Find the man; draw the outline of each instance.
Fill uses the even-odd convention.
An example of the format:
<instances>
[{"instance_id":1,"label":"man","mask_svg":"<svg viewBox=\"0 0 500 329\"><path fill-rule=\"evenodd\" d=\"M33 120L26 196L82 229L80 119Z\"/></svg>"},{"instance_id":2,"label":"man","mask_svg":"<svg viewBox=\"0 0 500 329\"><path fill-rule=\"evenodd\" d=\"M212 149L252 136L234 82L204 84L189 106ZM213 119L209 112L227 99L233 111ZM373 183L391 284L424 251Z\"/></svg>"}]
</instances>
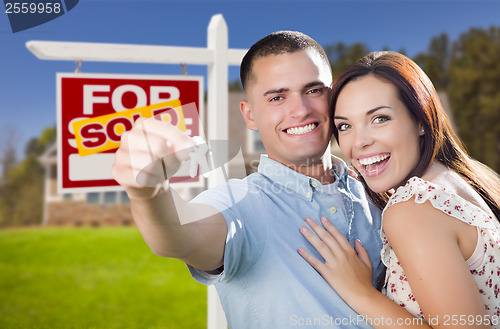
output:
<instances>
[{"instance_id":1,"label":"man","mask_svg":"<svg viewBox=\"0 0 500 329\"><path fill-rule=\"evenodd\" d=\"M162 187L142 187L135 174L151 163L151 152L157 159L169 154L164 162L167 171L178 166L180 160L187 159L186 149L194 145L191 139L168 124L154 120L140 120L122 140L113 169L114 177L125 189L130 197L134 219L145 240L154 252L162 256L178 258L187 264L193 276L201 283L216 285L230 328L291 328L299 326L350 327L369 328L301 257L296 251L301 246L320 259L318 254L298 232L306 217L316 219L326 215L352 243L359 238L369 252L376 277L380 272L380 213L369 205L361 185L347 174L347 168L341 160L331 156L330 149L332 126L328 93L332 78L331 68L323 50L314 40L298 32L280 31L263 38L250 48L241 65L241 79L247 98L239 105L247 127L260 133L267 155L261 157L258 171L242 180L232 180L216 188L203 192L186 205L165 183ZM148 171L142 181L155 180L155 172L161 172L159 161L156 168ZM146 132L149 146L144 146Z\"/></svg>"}]
</instances>

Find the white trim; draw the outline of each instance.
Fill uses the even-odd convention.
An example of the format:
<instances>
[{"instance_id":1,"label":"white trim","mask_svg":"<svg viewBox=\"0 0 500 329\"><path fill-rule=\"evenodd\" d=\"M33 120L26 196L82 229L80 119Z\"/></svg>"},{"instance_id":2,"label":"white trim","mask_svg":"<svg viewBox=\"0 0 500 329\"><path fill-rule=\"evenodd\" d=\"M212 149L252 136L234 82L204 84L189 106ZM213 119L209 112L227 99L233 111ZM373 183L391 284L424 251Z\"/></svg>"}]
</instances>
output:
<instances>
[{"instance_id":1,"label":"white trim","mask_svg":"<svg viewBox=\"0 0 500 329\"><path fill-rule=\"evenodd\" d=\"M254 136L253 138L254 131L249 129L247 129L246 134L246 154L253 154L255 153Z\"/></svg>"},{"instance_id":2,"label":"white trim","mask_svg":"<svg viewBox=\"0 0 500 329\"><path fill-rule=\"evenodd\" d=\"M204 104L203 96L204 82L203 76L164 75L127 74L86 73L56 73L57 115L57 140L56 144L57 148L57 190L59 194L68 193L82 193L95 192L118 191L124 189L120 186L83 187L73 188L63 187L62 176L63 178L63 154L62 150L63 142L68 142L62 140L63 129L67 129L62 126L62 78L74 78L83 79L87 78L104 79L126 79L149 80L168 80L191 81L197 82L199 86L198 92L199 107L198 111L200 119L199 127L200 135L203 136L203 130ZM183 182L173 183L174 186L193 188L205 186L205 179L199 176L198 181L192 182Z\"/></svg>"},{"instance_id":3,"label":"white trim","mask_svg":"<svg viewBox=\"0 0 500 329\"><path fill-rule=\"evenodd\" d=\"M57 79L62 78L91 78L114 79L131 79L154 80L173 80L194 81L198 81L202 87L204 78L203 76L169 75L162 75L140 74L119 74L113 73L109 74L105 73L77 73L61 72L57 72L56 75Z\"/></svg>"},{"instance_id":4,"label":"white trim","mask_svg":"<svg viewBox=\"0 0 500 329\"><path fill-rule=\"evenodd\" d=\"M105 43L67 42L43 41L27 41L26 46L38 59L51 60L90 61L109 62L144 63L170 64L187 63L197 65L209 65L214 62L216 55L216 50L208 48L196 47L163 46L159 45L137 45ZM245 49L227 49L227 60L229 65L240 65L241 61L247 50Z\"/></svg>"}]
</instances>

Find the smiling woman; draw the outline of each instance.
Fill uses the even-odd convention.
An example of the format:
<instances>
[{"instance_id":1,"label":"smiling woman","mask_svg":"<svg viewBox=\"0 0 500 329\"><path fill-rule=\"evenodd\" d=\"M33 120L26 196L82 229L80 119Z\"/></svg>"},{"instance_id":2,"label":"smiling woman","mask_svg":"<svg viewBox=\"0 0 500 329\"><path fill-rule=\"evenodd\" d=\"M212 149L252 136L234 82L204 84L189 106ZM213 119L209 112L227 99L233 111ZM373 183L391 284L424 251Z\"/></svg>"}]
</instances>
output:
<instances>
[{"instance_id":1,"label":"smiling woman","mask_svg":"<svg viewBox=\"0 0 500 329\"><path fill-rule=\"evenodd\" d=\"M420 157L420 138L422 130L399 97L398 90L395 85L374 75L367 75L358 78L345 85L337 99L334 118L338 132L339 144L342 152L362 175L371 190L377 193L381 193L402 185L410 172L416 167Z\"/></svg>"},{"instance_id":2,"label":"smiling woman","mask_svg":"<svg viewBox=\"0 0 500 329\"><path fill-rule=\"evenodd\" d=\"M370 321L375 328L400 328L401 319L410 328L440 328L444 327L477 328L500 328L500 266L497 261L500 257L500 178L495 172L469 157L452 128L430 80L416 64L404 55L388 52L377 52L364 57L343 71L333 83L332 102L336 136L341 150L358 172L368 194L383 211L381 237L383 244L381 258L387 268L382 294L371 285L371 267L366 251L358 240L354 250L347 240L326 218L322 219L323 228L310 219L305 220L317 235L302 227L301 232L318 251L326 262L321 262L302 249L298 251L323 277L351 307Z\"/></svg>"}]
</instances>

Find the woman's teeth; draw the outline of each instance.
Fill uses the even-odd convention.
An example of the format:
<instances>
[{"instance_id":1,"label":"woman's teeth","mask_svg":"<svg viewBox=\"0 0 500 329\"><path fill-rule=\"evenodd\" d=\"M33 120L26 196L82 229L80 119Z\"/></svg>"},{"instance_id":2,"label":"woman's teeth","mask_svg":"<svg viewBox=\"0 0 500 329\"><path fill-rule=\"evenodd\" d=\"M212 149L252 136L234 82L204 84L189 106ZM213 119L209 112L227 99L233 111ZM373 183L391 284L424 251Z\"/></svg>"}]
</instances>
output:
<instances>
[{"instance_id":1,"label":"woman's teeth","mask_svg":"<svg viewBox=\"0 0 500 329\"><path fill-rule=\"evenodd\" d=\"M370 165L384 160L388 158L391 155L387 154L384 154L386 155L379 155L367 158L361 159L359 159L360 164L366 166L366 165Z\"/></svg>"}]
</instances>

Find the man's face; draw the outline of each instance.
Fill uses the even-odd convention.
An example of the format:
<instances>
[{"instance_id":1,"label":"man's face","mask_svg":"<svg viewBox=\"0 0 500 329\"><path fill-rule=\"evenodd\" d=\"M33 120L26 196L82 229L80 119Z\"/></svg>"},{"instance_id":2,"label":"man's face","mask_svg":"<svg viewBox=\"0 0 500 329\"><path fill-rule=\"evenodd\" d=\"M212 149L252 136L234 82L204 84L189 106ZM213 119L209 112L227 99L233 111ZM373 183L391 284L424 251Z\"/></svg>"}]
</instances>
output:
<instances>
[{"instance_id":1,"label":"man's face","mask_svg":"<svg viewBox=\"0 0 500 329\"><path fill-rule=\"evenodd\" d=\"M297 52L268 56L256 59L253 65L251 78L248 82L246 93L248 100L241 102L240 107L248 128L259 131L265 148L270 158L289 166L308 165L320 163L329 143L332 132L332 126L328 101L329 87L332 81L331 72L327 65L314 50L305 50Z\"/></svg>"}]
</instances>

